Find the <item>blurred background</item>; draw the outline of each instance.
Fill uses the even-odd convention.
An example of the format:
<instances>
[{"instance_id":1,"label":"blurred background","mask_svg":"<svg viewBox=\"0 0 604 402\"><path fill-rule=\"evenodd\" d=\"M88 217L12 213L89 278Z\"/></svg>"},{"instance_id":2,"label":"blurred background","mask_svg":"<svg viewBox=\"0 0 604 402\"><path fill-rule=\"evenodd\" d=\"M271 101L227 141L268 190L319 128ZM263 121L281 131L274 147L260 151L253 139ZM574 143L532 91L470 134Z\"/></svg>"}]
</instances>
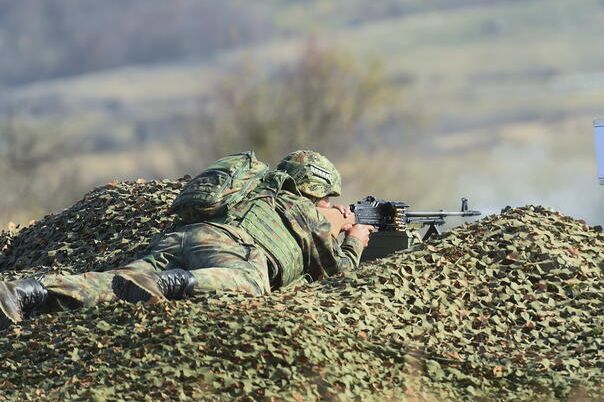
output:
<instances>
[{"instance_id":1,"label":"blurred background","mask_svg":"<svg viewBox=\"0 0 604 402\"><path fill-rule=\"evenodd\" d=\"M69 206L94 187L112 180L170 178L196 173L225 153L254 149L259 157L273 164L293 149L308 148L323 152L338 165L344 177L344 202L352 202L366 194L406 201L415 209L458 209L460 196L469 197L471 208L494 214L507 205L541 204L595 225L604 223L604 187L597 183L592 119L604 116L604 0L267 0L260 2L237 0L0 0L0 229L12 222L23 224Z\"/></svg>"}]
</instances>

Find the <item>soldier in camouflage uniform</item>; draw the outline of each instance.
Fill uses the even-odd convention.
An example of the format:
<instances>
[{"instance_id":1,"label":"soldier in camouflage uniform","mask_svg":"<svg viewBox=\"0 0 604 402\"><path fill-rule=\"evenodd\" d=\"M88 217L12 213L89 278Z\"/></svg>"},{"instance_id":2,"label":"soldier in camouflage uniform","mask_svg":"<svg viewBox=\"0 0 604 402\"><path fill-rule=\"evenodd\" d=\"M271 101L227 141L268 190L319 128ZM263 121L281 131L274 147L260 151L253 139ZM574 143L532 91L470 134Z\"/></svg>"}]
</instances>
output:
<instances>
[{"instance_id":1,"label":"soldier in camouflage uniform","mask_svg":"<svg viewBox=\"0 0 604 402\"><path fill-rule=\"evenodd\" d=\"M217 289L246 292L255 295L262 295L300 280L312 281L358 267L362 251L367 245L372 227L361 225L348 226L341 245L331 234L331 225L315 207L331 207L329 197L341 195L341 177L334 165L325 157L313 151L296 151L286 156L249 197L224 216L207 221L183 226L151 245L147 256L119 269L103 272L90 272L79 275L48 275L40 280L28 279L0 284L0 329L20 321L32 311L48 311L94 305L119 298L131 302L183 298L197 291ZM345 214L350 213L344 206L333 206Z\"/></svg>"}]
</instances>

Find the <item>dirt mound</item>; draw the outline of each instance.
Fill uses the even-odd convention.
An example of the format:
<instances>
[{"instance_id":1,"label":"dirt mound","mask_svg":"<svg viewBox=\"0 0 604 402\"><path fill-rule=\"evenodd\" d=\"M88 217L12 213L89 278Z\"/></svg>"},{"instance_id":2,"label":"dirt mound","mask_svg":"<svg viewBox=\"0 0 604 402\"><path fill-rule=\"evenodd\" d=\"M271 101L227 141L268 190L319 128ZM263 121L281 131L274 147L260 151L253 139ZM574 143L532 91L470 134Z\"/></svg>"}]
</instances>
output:
<instances>
[{"instance_id":1,"label":"dirt mound","mask_svg":"<svg viewBox=\"0 0 604 402\"><path fill-rule=\"evenodd\" d=\"M362 266L358 271L258 298L214 292L197 296L191 300L153 305L132 305L121 302L36 318L4 332L0 341L0 399L132 400L185 399L328 399L357 400L412 399L445 400L557 399L600 400L604 395L601 383L604 367L603 329L604 325L604 235L582 222L544 208L528 206L505 211L452 231L429 243ZM162 214L182 182L125 183L96 190L72 208L13 235L3 255L2 277L28 275L35 270L81 272L95 265L105 267L131 258L146 244L145 236L153 235L172 224L172 218ZM147 207L133 208L133 201L142 198ZM30 244L38 239L44 244L38 249ZM93 247L87 239L99 239ZM81 225L84 218L95 224ZM72 251L59 253L61 246ZM57 251L51 261L48 252Z\"/></svg>"}]
</instances>

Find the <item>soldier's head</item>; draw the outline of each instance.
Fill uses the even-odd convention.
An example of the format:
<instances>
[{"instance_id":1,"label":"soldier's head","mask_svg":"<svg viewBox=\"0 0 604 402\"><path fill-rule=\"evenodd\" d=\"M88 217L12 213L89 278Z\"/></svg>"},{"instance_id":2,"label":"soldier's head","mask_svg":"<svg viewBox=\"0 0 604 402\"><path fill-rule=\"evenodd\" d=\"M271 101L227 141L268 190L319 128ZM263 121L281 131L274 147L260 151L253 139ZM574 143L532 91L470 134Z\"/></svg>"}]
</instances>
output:
<instances>
[{"instance_id":1,"label":"soldier's head","mask_svg":"<svg viewBox=\"0 0 604 402\"><path fill-rule=\"evenodd\" d=\"M318 152L307 150L299 150L291 153L284 157L278 165L276 169L287 172L294 180L300 192L315 203L324 198L334 196L339 196L341 192L341 178L340 174L332 162Z\"/></svg>"}]
</instances>

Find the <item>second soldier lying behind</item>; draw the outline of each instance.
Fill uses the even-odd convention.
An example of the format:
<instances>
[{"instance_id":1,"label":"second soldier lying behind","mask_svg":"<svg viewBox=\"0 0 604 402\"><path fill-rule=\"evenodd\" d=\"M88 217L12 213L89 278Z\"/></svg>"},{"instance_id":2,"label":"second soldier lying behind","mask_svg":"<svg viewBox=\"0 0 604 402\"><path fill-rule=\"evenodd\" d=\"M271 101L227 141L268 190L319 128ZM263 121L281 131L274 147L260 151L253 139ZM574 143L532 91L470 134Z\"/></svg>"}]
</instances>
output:
<instances>
[{"instance_id":1,"label":"second soldier lying behind","mask_svg":"<svg viewBox=\"0 0 604 402\"><path fill-rule=\"evenodd\" d=\"M345 228L345 236L341 244L331 234L331 225L316 207L331 207L329 197L341 195L341 177L334 165L325 157L313 151L295 151L285 157L273 171L269 172L262 182L247 199L223 217L206 222L185 225L166 235L150 246L148 255L119 269L102 272L90 272L78 275L47 275L40 280L26 279L10 282L0 282L0 330L20 321L35 311L51 311L88 306L119 299L132 302L167 299L180 299L199 291L220 289L262 295L302 279L312 281L358 267L363 248L367 246L372 226L356 225ZM345 214L349 213L343 206L334 206Z\"/></svg>"}]
</instances>

